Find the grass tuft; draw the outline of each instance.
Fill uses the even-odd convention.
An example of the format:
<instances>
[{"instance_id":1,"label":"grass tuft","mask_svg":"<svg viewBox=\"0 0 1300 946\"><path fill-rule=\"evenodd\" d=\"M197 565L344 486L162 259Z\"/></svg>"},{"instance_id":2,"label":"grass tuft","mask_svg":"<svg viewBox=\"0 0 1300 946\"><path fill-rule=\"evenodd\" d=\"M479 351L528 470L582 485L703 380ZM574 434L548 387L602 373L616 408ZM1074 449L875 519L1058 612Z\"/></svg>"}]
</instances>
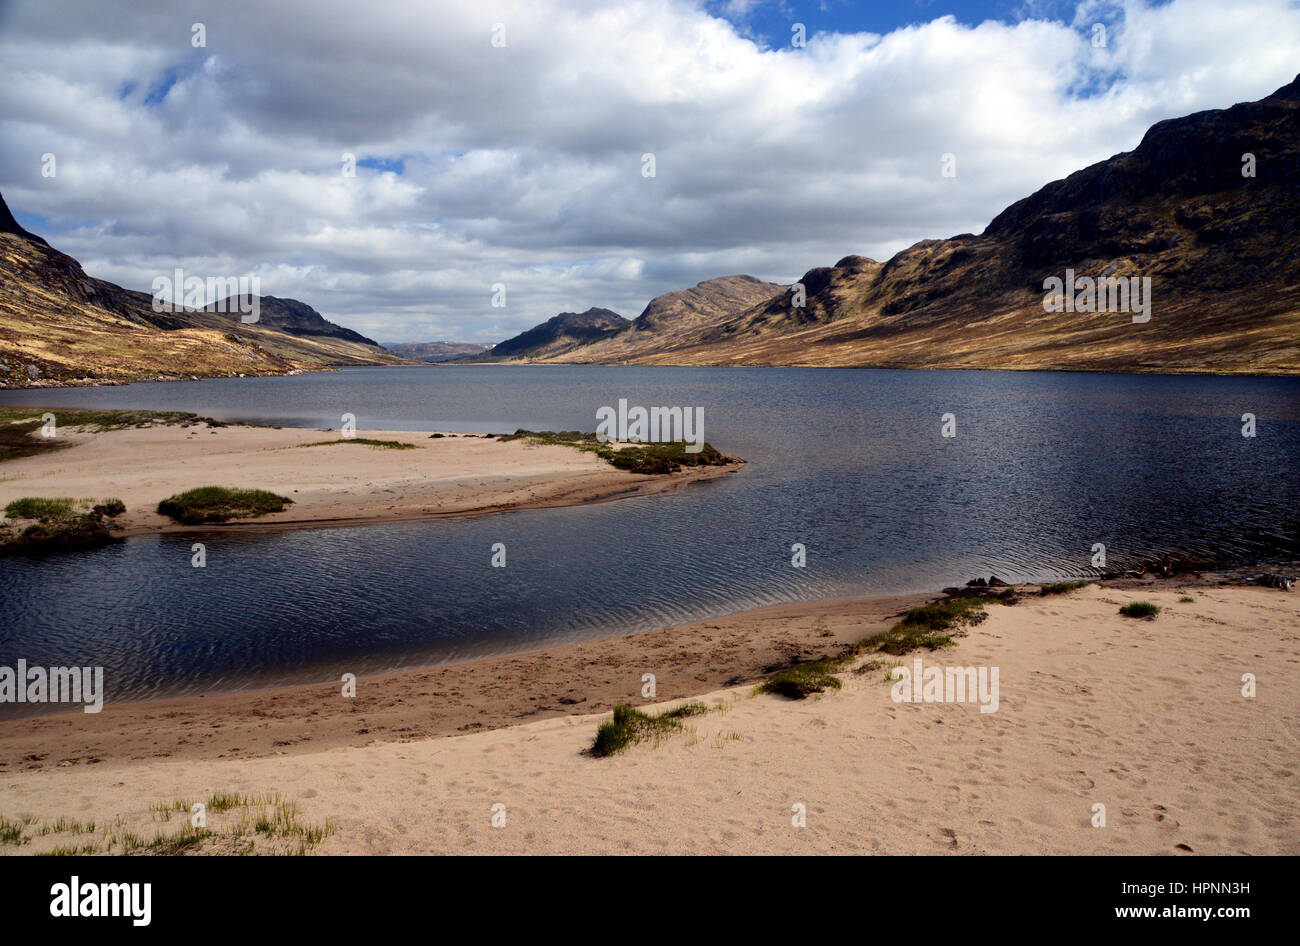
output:
<instances>
[{"instance_id":1,"label":"grass tuft","mask_svg":"<svg viewBox=\"0 0 1300 946\"><path fill-rule=\"evenodd\" d=\"M911 609L888 631L868 641L877 643L879 652L894 656L901 656L921 648L932 650L953 645L955 633L964 627L978 624L986 619L985 600L979 597L945 598L930 604Z\"/></svg>"},{"instance_id":2,"label":"grass tuft","mask_svg":"<svg viewBox=\"0 0 1300 946\"><path fill-rule=\"evenodd\" d=\"M1083 580L1079 581L1063 582L1043 585L1040 590L1040 595L1045 596L1064 594L1073 591L1091 584L1090 581Z\"/></svg>"},{"instance_id":3,"label":"grass tuft","mask_svg":"<svg viewBox=\"0 0 1300 946\"><path fill-rule=\"evenodd\" d=\"M1134 618L1153 620L1160 611L1160 607L1150 602L1142 601L1127 604L1120 608L1119 613L1127 617Z\"/></svg>"},{"instance_id":4,"label":"grass tuft","mask_svg":"<svg viewBox=\"0 0 1300 946\"><path fill-rule=\"evenodd\" d=\"M66 520L72 516L77 500L70 498L52 498L24 497L8 503L5 508L5 516L11 519L31 519L45 522Z\"/></svg>"},{"instance_id":5,"label":"grass tuft","mask_svg":"<svg viewBox=\"0 0 1300 946\"><path fill-rule=\"evenodd\" d=\"M238 489L214 486L205 486L174 495L159 503L158 512L168 516L183 524L221 523L236 518L251 518L282 511L286 505L293 503L292 499L259 489Z\"/></svg>"},{"instance_id":6,"label":"grass tuft","mask_svg":"<svg viewBox=\"0 0 1300 946\"><path fill-rule=\"evenodd\" d=\"M832 672L839 669L847 662L843 657L825 659L809 663L799 664L776 673L757 687L758 692L779 695L792 699L803 699L810 695L823 692L828 688L839 689L843 684Z\"/></svg>"},{"instance_id":7,"label":"grass tuft","mask_svg":"<svg viewBox=\"0 0 1300 946\"><path fill-rule=\"evenodd\" d=\"M736 462L733 458L727 457L706 442L698 452L687 453L685 441L657 443L637 443L616 450L612 444L598 441L595 433L585 433L577 431L541 432L519 429L513 434L499 436L500 441L523 439L538 445L564 445L594 453L618 469L645 475L660 475L674 473L687 466L717 466Z\"/></svg>"},{"instance_id":8,"label":"grass tuft","mask_svg":"<svg viewBox=\"0 0 1300 946\"><path fill-rule=\"evenodd\" d=\"M31 822L27 819L12 820L0 815L0 845L12 845L17 846L27 843L30 839L25 833L25 829Z\"/></svg>"},{"instance_id":9,"label":"grass tuft","mask_svg":"<svg viewBox=\"0 0 1300 946\"><path fill-rule=\"evenodd\" d=\"M707 707L697 702L687 703L655 716L651 716L627 704L620 704L614 707L611 721L602 724L598 727L591 753L599 757L606 757L622 751L634 743L668 734L682 729L682 719L707 712Z\"/></svg>"},{"instance_id":10,"label":"grass tuft","mask_svg":"<svg viewBox=\"0 0 1300 946\"><path fill-rule=\"evenodd\" d=\"M755 692L781 695L793 699L803 699L810 695L842 687L842 682L835 674L847 668L864 655L901 656L923 647L931 650L952 645L955 637L963 635L965 626L979 624L988 617L985 609L988 596L963 596L944 599L906 611L900 620L889 629L848 647L839 655L795 665L778 672L756 687ZM885 667L886 661L878 656L874 656L853 671L860 674ZM1017 601L1013 589L993 597L1001 603L1013 604Z\"/></svg>"}]
</instances>

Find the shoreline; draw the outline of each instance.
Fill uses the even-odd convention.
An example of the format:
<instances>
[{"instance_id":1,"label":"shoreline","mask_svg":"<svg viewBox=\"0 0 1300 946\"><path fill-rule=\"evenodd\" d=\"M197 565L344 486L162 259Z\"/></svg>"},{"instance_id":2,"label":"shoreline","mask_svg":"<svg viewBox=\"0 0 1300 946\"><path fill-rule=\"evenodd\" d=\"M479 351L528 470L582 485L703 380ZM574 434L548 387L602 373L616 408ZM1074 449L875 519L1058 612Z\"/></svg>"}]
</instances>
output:
<instances>
[{"instance_id":1,"label":"shoreline","mask_svg":"<svg viewBox=\"0 0 1300 946\"><path fill-rule=\"evenodd\" d=\"M943 596L919 593L875 598L778 604L649 631L357 676L356 698L343 698L340 681L291 683L106 704L99 714L87 714L79 709L0 719L0 778L14 771L160 758L195 759L282 755L387 741L446 737L465 732L506 728L525 720L611 710L616 703L641 703L642 672L655 672L658 700L692 697L705 688L753 683L794 662L813 659L891 625L901 612ZM846 624L831 631L829 624L842 619ZM630 668L622 678L612 675L624 666ZM215 725L212 732L200 732L206 722Z\"/></svg>"},{"instance_id":2,"label":"shoreline","mask_svg":"<svg viewBox=\"0 0 1300 946\"><path fill-rule=\"evenodd\" d=\"M237 793L243 807L209 822L211 836L186 853L258 853L230 819L279 798L309 824L332 826L313 854L462 853L1300 854L1294 727L1300 720L1300 599L1282 590L1187 580L1095 584L1046 597L1022 589L1018 605L988 604L988 616L944 649L911 653L897 664L1000 666L1001 704L987 716L971 703L898 702L877 664L840 671L842 686L798 701L756 692L749 679L718 679L714 663L738 657L762 664L764 647L782 663L812 659L885 626L915 598L783 605L627 637L361 679L350 701L332 684L105 708L97 717L78 713L0 723L0 813L28 823L27 838L0 853L37 853L79 842L102 854L127 830L167 843L179 827L166 812L215 793ZM689 698L703 706L681 729L603 759L589 750L612 701L661 712ZM1163 608L1155 621L1123 617L1119 607L1146 598ZM498 802L510 811L507 831L492 828L490 809ZM640 698L641 674L658 671L658 694ZM104 831L77 834L63 819L93 819ZM807 807L806 830L791 830L791 802ZM1258 695L1240 693L1243 672L1259 676ZM438 799L436 817L416 817L430 797ZM1107 809L1106 831L1093 822L1098 802Z\"/></svg>"},{"instance_id":3,"label":"shoreline","mask_svg":"<svg viewBox=\"0 0 1300 946\"><path fill-rule=\"evenodd\" d=\"M736 459L720 465L686 467L671 473L644 474L620 470L594 454L569 446L483 435L418 431L358 430L355 437L343 439L337 431L246 425L205 426L201 423L167 423L92 432L77 428L75 412L57 433L57 446L7 460L0 467L0 506L27 496L121 499L127 509L111 521L114 540L153 534L232 534L472 517L518 510L592 504L670 493L741 470L746 462ZM281 512L237 518L225 522L181 523L156 511L159 502L170 496L207 485L263 489L292 500Z\"/></svg>"},{"instance_id":4,"label":"shoreline","mask_svg":"<svg viewBox=\"0 0 1300 946\"><path fill-rule=\"evenodd\" d=\"M0 391L31 391L125 386L148 383L179 383L210 380L241 380L257 378L282 378L333 372L348 368L448 368L471 367L647 367L692 368L860 370L903 371L961 371L1095 375L1099 374L1184 377L1228 378L1300 378L1300 370L1220 370L1129 367L1124 369L1102 368L1023 366L913 366L889 364L854 365L744 363L576 362L543 361L493 362L454 361L401 364L365 364L304 368L293 371L231 376L223 374L203 375L193 377L90 380L46 381L22 385L0 385Z\"/></svg>"},{"instance_id":5,"label":"shoreline","mask_svg":"<svg viewBox=\"0 0 1300 946\"><path fill-rule=\"evenodd\" d=\"M656 629L356 675L356 697L341 698L341 680L280 682L107 703L99 714L62 710L0 719L0 775L13 770L5 760L23 758L26 769L151 758L218 758L281 755L384 741L448 737L467 732L511 727L523 721L610 711L618 703L637 705L695 697L707 689L753 684L797 664L819 660L893 625L909 608L972 595L994 602L998 591L1028 592L1033 601L1044 582L785 603L751 608ZM1146 591L1273 590L1240 577L1259 568L1205 574L1077 579L1084 586L1130 593ZM671 649L667 678L655 671L657 691L653 700L639 696L639 674L614 681L607 669L656 662ZM116 741L109 734L133 729L149 733L149 752L141 756L136 740ZM206 719L232 727L222 738L190 732ZM363 712L372 716L359 731L348 733L341 721ZM29 734L12 731L29 724L32 747L55 745L50 753L23 752ZM429 700L435 711L405 709L420 698Z\"/></svg>"}]
</instances>

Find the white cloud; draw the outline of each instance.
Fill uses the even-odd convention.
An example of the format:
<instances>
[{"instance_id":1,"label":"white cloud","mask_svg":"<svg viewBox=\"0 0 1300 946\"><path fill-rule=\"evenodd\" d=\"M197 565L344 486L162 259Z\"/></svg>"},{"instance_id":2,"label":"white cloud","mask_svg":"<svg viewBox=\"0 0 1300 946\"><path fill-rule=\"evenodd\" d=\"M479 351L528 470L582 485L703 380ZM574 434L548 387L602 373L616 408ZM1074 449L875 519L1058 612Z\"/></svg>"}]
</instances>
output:
<instances>
[{"instance_id":1,"label":"white cloud","mask_svg":"<svg viewBox=\"0 0 1300 946\"><path fill-rule=\"evenodd\" d=\"M0 26L0 56L8 80L0 90L0 184L13 210L50 219L42 233L96 274L140 289L178 264L192 272L259 273L266 293L303 299L346 325L387 340L451 337L492 341L567 310L603 305L633 317L653 294L736 271L784 282L851 253L883 258L918 239L979 230L1005 205L1057 177L1134 145L1153 121L1263 96L1294 77L1300 10L1285 0L1244 0L1227 12L1209 0L1080 4L1069 24L1042 19L968 26L945 17L887 34L815 34L806 49L764 49L697 5L669 0L564 3L396 2L359 7L343 0L114 5L36 0L11 6ZM339 173L342 152L405 162L403 175L362 169L350 180ZM507 282L509 308L490 308L491 284ZM1108 23L1108 46L1092 48L1090 24ZM58 177L40 177L40 155L56 153ZM192 48L190 24L207 25L207 48ZM944 152L957 156L957 179L939 176ZM657 177L641 177L642 153L656 154ZM506 24L506 48L489 43L496 22Z\"/></svg>"}]
</instances>

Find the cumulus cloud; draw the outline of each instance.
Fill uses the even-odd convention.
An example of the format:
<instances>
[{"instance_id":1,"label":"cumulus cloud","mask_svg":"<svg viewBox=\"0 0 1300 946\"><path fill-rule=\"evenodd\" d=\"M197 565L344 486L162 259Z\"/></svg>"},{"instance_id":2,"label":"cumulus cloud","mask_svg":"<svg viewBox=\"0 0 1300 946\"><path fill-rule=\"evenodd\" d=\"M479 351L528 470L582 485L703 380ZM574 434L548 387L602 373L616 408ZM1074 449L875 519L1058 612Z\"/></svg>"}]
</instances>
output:
<instances>
[{"instance_id":1,"label":"cumulus cloud","mask_svg":"<svg viewBox=\"0 0 1300 946\"><path fill-rule=\"evenodd\" d=\"M224 4L21 0L0 7L0 57L8 80L0 90L0 184L12 208L94 274L143 290L158 273L258 274L268 294L301 298L344 324L385 340L498 340L563 311L602 305L633 317L654 294L738 271L784 283L852 252L882 259L917 240L980 230L1007 204L1053 179L1136 145L1147 126L1160 119L1261 97L1295 76L1300 10L1286 0L1243 0L1227 12L1211 1L1086 0L1064 15L965 25L948 16L883 34L814 32L804 48L770 48L745 36L715 9L682 0L391 2L362 6L340 0L230 0ZM492 284L507 284L507 308L491 308ZM56 155L57 176L41 177L45 153ZM940 175L944 154L955 156L957 177ZM342 174L344 153L358 160L355 178ZM645 153L655 155L656 176L642 176ZM194 23L204 24L206 46L192 45ZM1106 24L1106 45L1092 43L1096 22Z\"/></svg>"}]
</instances>

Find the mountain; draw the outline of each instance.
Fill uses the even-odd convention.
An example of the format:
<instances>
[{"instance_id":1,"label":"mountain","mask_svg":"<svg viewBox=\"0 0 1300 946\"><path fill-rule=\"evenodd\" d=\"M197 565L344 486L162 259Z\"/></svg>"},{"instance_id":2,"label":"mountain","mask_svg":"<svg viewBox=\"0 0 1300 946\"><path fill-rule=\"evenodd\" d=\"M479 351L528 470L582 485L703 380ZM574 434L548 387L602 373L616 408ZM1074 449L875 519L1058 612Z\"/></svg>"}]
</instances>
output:
<instances>
[{"instance_id":1,"label":"mountain","mask_svg":"<svg viewBox=\"0 0 1300 946\"><path fill-rule=\"evenodd\" d=\"M279 374L344 365L406 363L371 343L321 335L296 335L261 324L242 324L237 315L190 309L154 313L152 294L133 291L87 275L77 261L19 227L0 196L0 387L261 374ZM311 309L291 300L275 300L260 313L277 312L279 307Z\"/></svg>"},{"instance_id":2,"label":"mountain","mask_svg":"<svg viewBox=\"0 0 1300 946\"><path fill-rule=\"evenodd\" d=\"M928 368L978 368L1250 373L1299 373L1300 362L1300 82L1300 78L1263 100L1160 122L1150 128L1138 147L1048 184L1000 213L981 234L922 241L882 263L856 255L804 274L805 306L796 306L794 292L783 292L727 319L683 331L654 333L616 353L607 342L567 350L547 360L673 364L770 364ZM1064 280L1067 269L1083 277L1150 278L1150 320L1138 323L1126 312L1044 311L1049 279ZM1243 175L1247 155L1254 155L1254 177Z\"/></svg>"},{"instance_id":3,"label":"mountain","mask_svg":"<svg viewBox=\"0 0 1300 946\"><path fill-rule=\"evenodd\" d=\"M752 306L770 299L783 291L785 287L762 281L746 274L716 278L702 282L691 288L663 294L652 299L640 315L634 320L632 328L639 335L658 333L677 334L712 325Z\"/></svg>"},{"instance_id":4,"label":"mountain","mask_svg":"<svg viewBox=\"0 0 1300 946\"><path fill-rule=\"evenodd\" d=\"M592 309L580 315L565 313L493 348L488 356L500 355L504 346L512 359L588 363L610 363L633 360L645 354L683 346L709 329L784 291L785 287L744 275L734 275L704 281L691 288L663 294L652 299L638 317L630 322L605 309ZM592 313L602 313L618 320L601 323L599 333L588 338L573 320L586 318ZM556 337L557 330L565 334Z\"/></svg>"},{"instance_id":5,"label":"mountain","mask_svg":"<svg viewBox=\"0 0 1300 946\"><path fill-rule=\"evenodd\" d=\"M607 337L630 325L629 321L611 310L593 307L581 313L564 312L537 326L494 346L476 361L537 360L550 358L575 348Z\"/></svg>"},{"instance_id":6,"label":"mountain","mask_svg":"<svg viewBox=\"0 0 1300 946\"><path fill-rule=\"evenodd\" d=\"M0 233L18 236L43 245L47 245L43 239L29 232L18 223L0 194Z\"/></svg>"},{"instance_id":7,"label":"mountain","mask_svg":"<svg viewBox=\"0 0 1300 946\"><path fill-rule=\"evenodd\" d=\"M439 363L479 355L487 351L490 346L474 343L440 341L424 343L394 343L383 345L387 350L405 359L430 363Z\"/></svg>"},{"instance_id":8,"label":"mountain","mask_svg":"<svg viewBox=\"0 0 1300 946\"><path fill-rule=\"evenodd\" d=\"M297 300L265 295L259 297L257 324L301 337L313 337L334 338L365 345L378 347L378 343L352 330L340 326L325 319L311 306ZM207 305L204 311L234 313L236 321L240 321L237 296ZM250 297L244 296L244 302L248 305Z\"/></svg>"},{"instance_id":9,"label":"mountain","mask_svg":"<svg viewBox=\"0 0 1300 946\"><path fill-rule=\"evenodd\" d=\"M648 354L681 348L703 337L713 328L759 304L770 301L787 288L746 275L733 275L704 281L691 288L662 294L651 300L639 316L618 333L551 357L546 360L570 362L617 362L634 361Z\"/></svg>"}]
</instances>

